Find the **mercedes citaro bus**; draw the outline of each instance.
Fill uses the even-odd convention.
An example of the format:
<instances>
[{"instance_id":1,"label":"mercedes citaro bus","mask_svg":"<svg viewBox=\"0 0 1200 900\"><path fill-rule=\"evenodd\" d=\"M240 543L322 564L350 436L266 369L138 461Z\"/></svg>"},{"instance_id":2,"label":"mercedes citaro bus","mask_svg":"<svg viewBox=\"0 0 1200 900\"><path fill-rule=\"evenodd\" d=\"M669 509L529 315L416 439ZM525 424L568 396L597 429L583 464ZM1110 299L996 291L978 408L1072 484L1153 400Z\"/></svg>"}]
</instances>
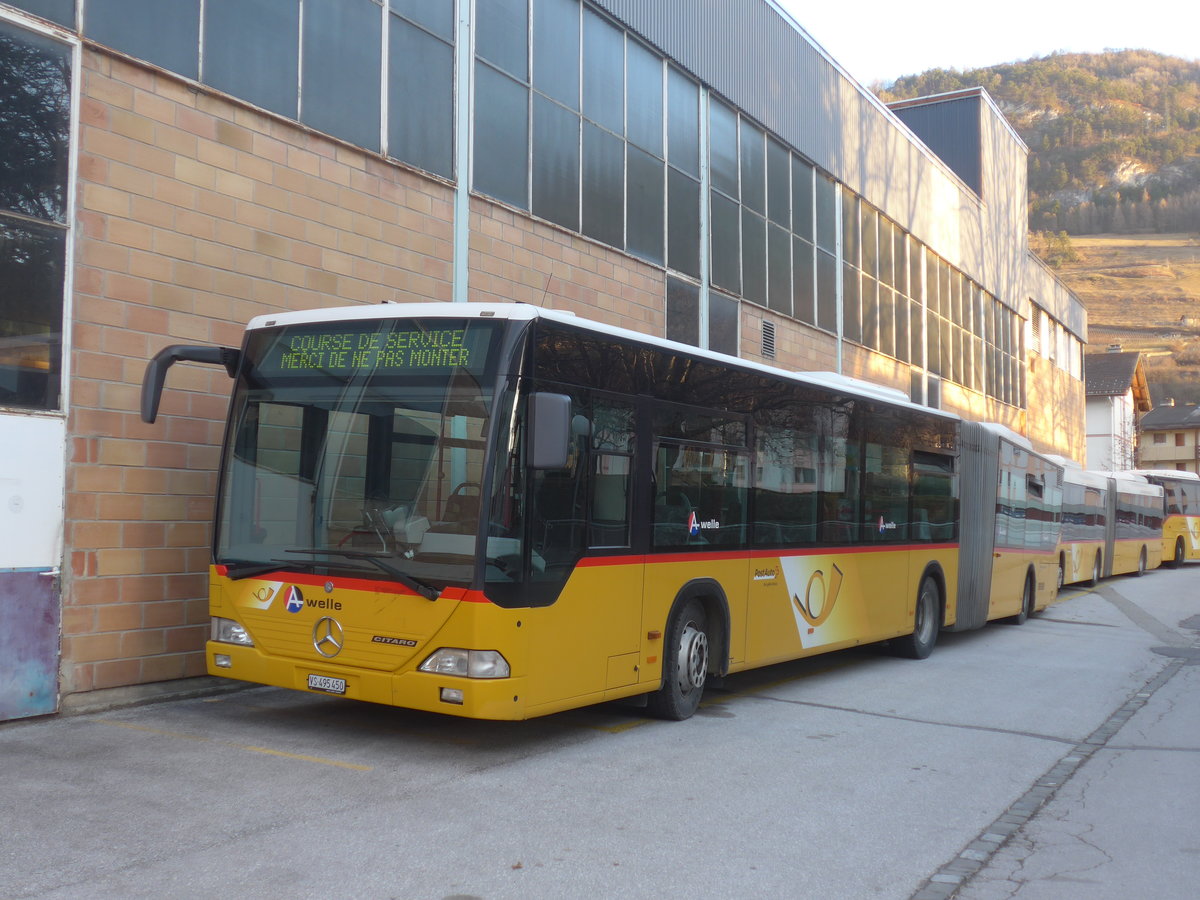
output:
<instances>
[{"instance_id":1,"label":"mercedes citaro bus","mask_svg":"<svg viewBox=\"0 0 1200 900\"><path fill-rule=\"evenodd\" d=\"M659 717L682 719L694 713L707 681L741 670L876 641L913 659L929 655L940 630L976 628L995 618L1020 622L1055 598L1062 469L1008 430L913 404L897 391L827 373L793 373L521 304L444 303L364 306L264 315L249 322L241 348L169 346L149 364L143 388L142 418L154 422L169 366L182 361L223 365L234 381L219 474L210 577L211 638L205 649L210 674L470 718L521 719L612 699L639 698Z\"/></svg>"}]
</instances>

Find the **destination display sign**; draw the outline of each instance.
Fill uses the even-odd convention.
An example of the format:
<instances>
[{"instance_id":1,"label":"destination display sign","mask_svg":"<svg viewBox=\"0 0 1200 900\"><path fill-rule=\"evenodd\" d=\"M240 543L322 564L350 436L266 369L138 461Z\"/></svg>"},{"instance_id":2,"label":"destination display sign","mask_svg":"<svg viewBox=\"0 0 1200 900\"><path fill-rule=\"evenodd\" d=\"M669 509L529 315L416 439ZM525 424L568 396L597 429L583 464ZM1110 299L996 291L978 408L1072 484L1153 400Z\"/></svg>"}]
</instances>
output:
<instances>
[{"instance_id":1,"label":"destination display sign","mask_svg":"<svg viewBox=\"0 0 1200 900\"><path fill-rule=\"evenodd\" d=\"M257 355L256 368L260 374L280 376L331 375L335 376L444 373L458 368L481 374L496 326L493 322L441 320L424 324L408 320L390 320L385 322L349 323L298 326L271 333L269 340Z\"/></svg>"}]
</instances>

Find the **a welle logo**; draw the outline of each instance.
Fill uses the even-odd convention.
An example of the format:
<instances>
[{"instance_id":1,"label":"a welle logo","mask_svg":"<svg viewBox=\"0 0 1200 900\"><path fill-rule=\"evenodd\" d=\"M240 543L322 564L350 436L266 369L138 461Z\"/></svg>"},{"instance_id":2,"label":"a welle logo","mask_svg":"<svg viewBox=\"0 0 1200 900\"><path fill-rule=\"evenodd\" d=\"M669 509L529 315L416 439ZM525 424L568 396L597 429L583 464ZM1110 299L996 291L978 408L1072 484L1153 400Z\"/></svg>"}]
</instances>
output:
<instances>
[{"instance_id":1,"label":"a welle logo","mask_svg":"<svg viewBox=\"0 0 1200 900\"><path fill-rule=\"evenodd\" d=\"M286 610L290 613L298 613L306 607L310 609L339 611L343 608L341 602L328 599L305 599L297 586L291 586L287 594Z\"/></svg>"}]
</instances>

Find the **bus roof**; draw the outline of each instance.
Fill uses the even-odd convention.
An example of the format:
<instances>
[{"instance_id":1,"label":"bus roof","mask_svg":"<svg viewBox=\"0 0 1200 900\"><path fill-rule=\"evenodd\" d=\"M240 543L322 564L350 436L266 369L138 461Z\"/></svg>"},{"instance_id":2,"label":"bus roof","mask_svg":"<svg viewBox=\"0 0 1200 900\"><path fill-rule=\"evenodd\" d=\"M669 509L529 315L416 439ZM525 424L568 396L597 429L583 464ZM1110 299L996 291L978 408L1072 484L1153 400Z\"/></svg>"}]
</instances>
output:
<instances>
[{"instance_id":1,"label":"bus roof","mask_svg":"<svg viewBox=\"0 0 1200 900\"><path fill-rule=\"evenodd\" d=\"M1140 475L1150 479L1159 478L1157 479L1200 482L1200 475L1188 471L1170 470L1136 469L1128 471L1132 474Z\"/></svg>"},{"instance_id":2,"label":"bus roof","mask_svg":"<svg viewBox=\"0 0 1200 900\"><path fill-rule=\"evenodd\" d=\"M1126 493L1153 496L1161 498L1164 492L1160 485L1152 483L1143 475L1134 471L1117 472L1112 475L1118 491Z\"/></svg>"},{"instance_id":3,"label":"bus roof","mask_svg":"<svg viewBox=\"0 0 1200 900\"><path fill-rule=\"evenodd\" d=\"M313 309L256 316L246 326L247 331L280 326L403 318L493 318L517 321L530 321L538 318L575 326L603 335L675 351L733 367L738 367L826 389L884 402L953 420L961 419L957 414L913 403L902 390L830 372L787 370L583 318L568 311L546 309L523 303L481 303L421 302L417 303L390 303ZM1022 436L1009 432L1013 440L1028 444Z\"/></svg>"},{"instance_id":4,"label":"bus roof","mask_svg":"<svg viewBox=\"0 0 1200 900\"><path fill-rule=\"evenodd\" d=\"M1103 491L1108 491L1108 476L1103 473L1083 469L1077 465L1064 466L1064 482L1092 488Z\"/></svg>"}]
</instances>

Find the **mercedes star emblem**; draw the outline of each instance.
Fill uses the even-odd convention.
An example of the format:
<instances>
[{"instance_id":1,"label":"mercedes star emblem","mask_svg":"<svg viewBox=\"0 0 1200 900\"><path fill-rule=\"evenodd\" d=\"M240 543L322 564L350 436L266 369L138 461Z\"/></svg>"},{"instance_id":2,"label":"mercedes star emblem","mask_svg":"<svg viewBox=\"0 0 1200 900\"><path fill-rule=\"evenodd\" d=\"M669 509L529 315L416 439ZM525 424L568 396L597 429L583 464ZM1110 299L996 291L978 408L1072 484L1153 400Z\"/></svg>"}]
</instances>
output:
<instances>
[{"instance_id":1,"label":"mercedes star emblem","mask_svg":"<svg viewBox=\"0 0 1200 900\"><path fill-rule=\"evenodd\" d=\"M313 644L318 653L327 658L332 658L340 652L344 644L344 636L343 629L339 622L331 617L322 617L315 624L313 628Z\"/></svg>"}]
</instances>

